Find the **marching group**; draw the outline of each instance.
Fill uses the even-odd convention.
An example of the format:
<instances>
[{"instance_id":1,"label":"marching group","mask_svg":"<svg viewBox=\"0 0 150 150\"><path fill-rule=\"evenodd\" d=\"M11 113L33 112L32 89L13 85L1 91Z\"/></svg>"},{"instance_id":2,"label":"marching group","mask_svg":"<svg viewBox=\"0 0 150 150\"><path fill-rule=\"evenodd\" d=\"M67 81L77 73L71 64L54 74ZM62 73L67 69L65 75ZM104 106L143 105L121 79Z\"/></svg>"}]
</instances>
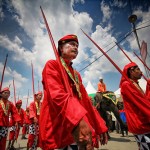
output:
<instances>
[{"instance_id":1,"label":"marching group","mask_svg":"<svg viewBox=\"0 0 150 150\"><path fill-rule=\"evenodd\" d=\"M102 145L107 144L108 140L107 134L108 130L105 122L99 114L95 107L93 106L82 82L82 79L80 75L72 66L72 60L75 59L78 54L78 47L79 43L76 35L67 35L58 40L58 53L60 60L49 60L46 64L43 70L42 75L43 92L37 92L34 96L34 101L30 104L28 109L24 112L21 106L21 102L20 100L15 103L16 107L8 100L10 93L9 88L5 88L1 90L0 109L0 149L5 150L8 128L11 125L7 150L13 148L13 144L18 137L20 127L23 126L23 134L25 136L26 128L26 124L29 128L29 133L27 145L27 149L31 149L33 150L40 146L44 150L64 149L71 148L75 150L93 150L94 147L99 147L99 143ZM148 79L146 92L143 92L137 81L141 78L142 74L137 64L132 62L126 65L124 68L120 84L122 97L123 97L128 129L135 136L140 150L150 150L150 83ZM44 95L42 103L41 104L42 95ZM8 118L11 113L11 119ZM25 126L22 125L25 123Z\"/></svg>"},{"instance_id":2,"label":"marching group","mask_svg":"<svg viewBox=\"0 0 150 150\"><path fill-rule=\"evenodd\" d=\"M2 89L0 93L1 94L0 105L1 103L0 112L0 149L3 150L7 149L8 150L15 150L14 144L16 140L17 141L21 127L22 127L22 139L28 139L27 145L27 149L32 148L30 149L35 149L35 147L37 147L39 131L39 125L38 120L39 122L39 116L42 96L42 92L38 92L33 96L35 97L34 101L30 103L29 107L27 107L25 111L21 108L22 104L22 100L18 100L15 105L11 102L8 99L10 95L10 91L9 88L5 87L7 88ZM6 149L6 143L8 132L9 130L8 144ZM28 134L28 138L26 138L26 134Z\"/></svg>"}]
</instances>

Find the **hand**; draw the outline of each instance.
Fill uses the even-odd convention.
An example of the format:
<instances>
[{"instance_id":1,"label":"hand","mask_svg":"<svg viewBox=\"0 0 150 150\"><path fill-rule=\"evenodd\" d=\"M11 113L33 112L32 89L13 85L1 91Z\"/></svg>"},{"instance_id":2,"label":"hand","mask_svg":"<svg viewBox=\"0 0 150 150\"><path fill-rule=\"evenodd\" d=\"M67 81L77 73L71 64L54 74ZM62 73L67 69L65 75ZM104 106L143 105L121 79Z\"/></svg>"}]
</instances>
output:
<instances>
[{"instance_id":1,"label":"hand","mask_svg":"<svg viewBox=\"0 0 150 150\"><path fill-rule=\"evenodd\" d=\"M100 107L100 103L97 103L95 107L97 108L95 109L99 109Z\"/></svg>"},{"instance_id":2,"label":"hand","mask_svg":"<svg viewBox=\"0 0 150 150\"><path fill-rule=\"evenodd\" d=\"M106 131L105 133L101 134L100 137L100 141L101 145L103 145L107 144L108 140L108 136Z\"/></svg>"},{"instance_id":3,"label":"hand","mask_svg":"<svg viewBox=\"0 0 150 150\"><path fill-rule=\"evenodd\" d=\"M85 149L88 150L92 150L92 136L91 131L87 123L82 119L79 123L75 128L72 133L75 141L76 141L79 147L79 150Z\"/></svg>"},{"instance_id":4,"label":"hand","mask_svg":"<svg viewBox=\"0 0 150 150\"><path fill-rule=\"evenodd\" d=\"M38 121L36 117L34 117L34 122L36 125Z\"/></svg>"},{"instance_id":5,"label":"hand","mask_svg":"<svg viewBox=\"0 0 150 150\"><path fill-rule=\"evenodd\" d=\"M18 126L18 122L15 123L16 130L18 130L19 124Z\"/></svg>"}]
</instances>

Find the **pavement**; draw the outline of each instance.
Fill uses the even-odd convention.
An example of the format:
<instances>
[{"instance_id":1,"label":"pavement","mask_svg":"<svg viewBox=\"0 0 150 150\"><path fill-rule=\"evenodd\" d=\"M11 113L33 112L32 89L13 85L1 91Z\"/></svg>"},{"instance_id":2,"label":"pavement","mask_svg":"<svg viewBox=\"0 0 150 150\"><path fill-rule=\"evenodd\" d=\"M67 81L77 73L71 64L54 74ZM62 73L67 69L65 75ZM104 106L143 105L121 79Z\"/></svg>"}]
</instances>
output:
<instances>
[{"instance_id":1,"label":"pavement","mask_svg":"<svg viewBox=\"0 0 150 150\"><path fill-rule=\"evenodd\" d=\"M117 134L114 130L114 132L110 133L111 138L108 142L107 145L101 146L99 147L101 148L96 149L96 148L93 150L138 150L137 144L134 137L130 132L127 138L125 135L125 137L121 137L121 134ZM19 135L19 137L17 141L14 145L17 150L26 150L27 140L28 139L21 139L21 135ZM41 150L39 147L37 150ZM8 145L8 140L7 143Z\"/></svg>"}]
</instances>

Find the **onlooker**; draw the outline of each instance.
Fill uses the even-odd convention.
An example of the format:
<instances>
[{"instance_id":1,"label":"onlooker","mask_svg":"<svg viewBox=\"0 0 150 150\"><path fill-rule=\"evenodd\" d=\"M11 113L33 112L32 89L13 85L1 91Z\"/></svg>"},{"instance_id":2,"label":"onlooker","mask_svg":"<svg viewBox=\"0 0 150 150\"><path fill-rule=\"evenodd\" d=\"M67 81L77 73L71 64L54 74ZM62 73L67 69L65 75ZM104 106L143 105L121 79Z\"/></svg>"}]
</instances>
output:
<instances>
[{"instance_id":1,"label":"onlooker","mask_svg":"<svg viewBox=\"0 0 150 150\"><path fill-rule=\"evenodd\" d=\"M106 86L104 82L103 83L103 78L101 77L99 78L98 87L98 92L106 92Z\"/></svg>"}]
</instances>

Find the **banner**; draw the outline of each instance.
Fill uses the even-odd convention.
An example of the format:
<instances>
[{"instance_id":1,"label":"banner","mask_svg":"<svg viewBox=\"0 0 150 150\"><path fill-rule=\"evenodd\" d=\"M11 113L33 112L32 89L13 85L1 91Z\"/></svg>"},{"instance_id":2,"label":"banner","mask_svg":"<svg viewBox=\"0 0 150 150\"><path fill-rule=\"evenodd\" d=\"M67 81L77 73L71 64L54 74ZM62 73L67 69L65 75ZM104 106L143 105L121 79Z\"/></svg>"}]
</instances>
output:
<instances>
[{"instance_id":1,"label":"banner","mask_svg":"<svg viewBox=\"0 0 150 150\"><path fill-rule=\"evenodd\" d=\"M140 52L142 60L145 62L146 61L147 53L147 43L144 41L142 41Z\"/></svg>"}]
</instances>

